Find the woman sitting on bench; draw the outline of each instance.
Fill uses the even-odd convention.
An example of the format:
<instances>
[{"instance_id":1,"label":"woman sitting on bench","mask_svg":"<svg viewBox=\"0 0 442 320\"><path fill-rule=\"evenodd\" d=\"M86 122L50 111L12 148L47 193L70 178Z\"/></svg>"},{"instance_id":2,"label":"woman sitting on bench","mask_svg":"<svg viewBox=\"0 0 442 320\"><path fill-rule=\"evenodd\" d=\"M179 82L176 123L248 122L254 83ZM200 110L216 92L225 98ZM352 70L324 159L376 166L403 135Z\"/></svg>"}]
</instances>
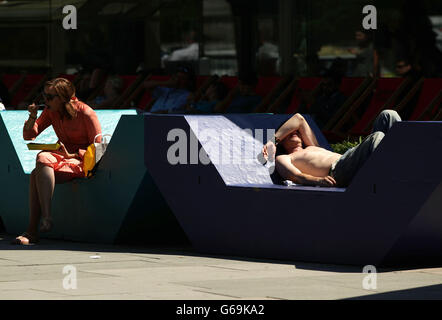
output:
<instances>
[{"instance_id":1,"label":"woman sitting on bench","mask_svg":"<svg viewBox=\"0 0 442 320\"><path fill-rule=\"evenodd\" d=\"M40 232L47 232L52 228L51 209L51 202L54 190L56 184L66 182L79 177L84 177L83 164L83 158L88 146L93 143L96 136L101 133L101 127L94 110L84 103L79 101L75 96L75 87L71 82L63 78L57 78L45 84L43 94L46 107L37 120L38 105L32 104L28 107L29 119L25 122L23 130L23 139L32 140L48 127L52 125L61 146L58 151L42 151L37 155L36 166L30 176L29 202L30 206L30 221L27 231L15 239L12 243L26 245L38 242L38 225L42 217ZM97 142L101 142L101 136L97 136Z\"/></svg>"}]
</instances>

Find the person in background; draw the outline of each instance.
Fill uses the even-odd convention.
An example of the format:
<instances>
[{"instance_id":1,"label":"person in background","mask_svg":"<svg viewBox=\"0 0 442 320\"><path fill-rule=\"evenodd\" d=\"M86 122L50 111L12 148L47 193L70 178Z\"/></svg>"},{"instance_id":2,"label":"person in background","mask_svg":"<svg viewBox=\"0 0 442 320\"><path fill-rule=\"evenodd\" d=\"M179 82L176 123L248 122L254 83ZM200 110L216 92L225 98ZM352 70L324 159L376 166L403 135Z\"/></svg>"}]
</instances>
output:
<instances>
[{"instance_id":1,"label":"person in background","mask_svg":"<svg viewBox=\"0 0 442 320\"><path fill-rule=\"evenodd\" d=\"M91 58L92 62L88 62L84 64L84 69L80 73L80 79L77 85L78 90L77 94L79 99L83 101L88 101L95 98L95 95L98 89L104 85L108 75L112 73L112 69L108 60L110 59L105 55L100 56Z\"/></svg>"},{"instance_id":2,"label":"person in background","mask_svg":"<svg viewBox=\"0 0 442 320\"><path fill-rule=\"evenodd\" d=\"M324 77L320 85L320 88L317 96L307 112L311 114L318 126L321 130L344 103L347 98L339 89L342 79L340 76L329 72Z\"/></svg>"},{"instance_id":3,"label":"person in background","mask_svg":"<svg viewBox=\"0 0 442 320\"><path fill-rule=\"evenodd\" d=\"M78 94L79 98L86 101L104 82L107 76L106 71L101 69L97 68L91 71L85 71L79 76L81 77L78 84L79 90Z\"/></svg>"},{"instance_id":4,"label":"person in background","mask_svg":"<svg viewBox=\"0 0 442 320\"><path fill-rule=\"evenodd\" d=\"M237 87L231 91L225 99L215 107L214 111L218 113L250 113L262 102L262 97L258 95L255 91L256 86L258 82L258 79L255 72L248 72L240 74L238 78L239 82Z\"/></svg>"},{"instance_id":5,"label":"person in background","mask_svg":"<svg viewBox=\"0 0 442 320\"><path fill-rule=\"evenodd\" d=\"M105 108L110 107L116 107L115 102L119 97L123 88L123 81L120 77L116 76L110 76L106 81L103 91L104 95L96 97L93 101L88 102L89 105L95 109Z\"/></svg>"},{"instance_id":6,"label":"person in background","mask_svg":"<svg viewBox=\"0 0 442 320\"><path fill-rule=\"evenodd\" d=\"M80 70L78 77L77 75L78 79L76 86L76 96L81 100L82 100L86 101L91 93L92 91L90 87L91 80L92 76L92 71L90 70Z\"/></svg>"},{"instance_id":7,"label":"person in background","mask_svg":"<svg viewBox=\"0 0 442 320\"><path fill-rule=\"evenodd\" d=\"M378 74L378 62L377 53L374 47L371 35L367 30L362 29L355 32L355 39L357 43L358 48L349 49L349 52L356 55L356 64L353 71L352 76L355 77L359 77L374 76Z\"/></svg>"},{"instance_id":8,"label":"person in background","mask_svg":"<svg viewBox=\"0 0 442 320\"><path fill-rule=\"evenodd\" d=\"M257 51L256 56L256 60L258 73L262 76L273 76L279 74L280 70L280 62L279 47L272 41L274 37L273 34L273 30L263 28L259 33L260 37L260 45Z\"/></svg>"},{"instance_id":9,"label":"person in background","mask_svg":"<svg viewBox=\"0 0 442 320\"><path fill-rule=\"evenodd\" d=\"M215 81L210 82L207 88L203 89L200 94L200 98L197 97L198 93L196 94L194 99L192 99L186 108L187 113L197 113L208 114L213 112L217 104L222 102L226 98L228 91L227 86L223 82L218 79L213 80Z\"/></svg>"},{"instance_id":10,"label":"person in background","mask_svg":"<svg viewBox=\"0 0 442 320\"><path fill-rule=\"evenodd\" d=\"M412 64L411 59L407 57L401 57L397 60L396 67L396 72L398 76L404 78L408 78L411 80L408 84L397 98L398 103L402 102L403 100L416 84L423 75L419 66ZM408 120L412 113L417 103L420 94L414 94L408 102L404 103L400 111L400 114L403 119Z\"/></svg>"},{"instance_id":11,"label":"person in background","mask_svg":"<svg viewBox=\"0 0 442 320\"><path fill-rule=\"evenodd\" d=\"M147 80L144 84L145 90L151 90L154 101L152 105L147 107L146 110L152 113L174 113L185 112L185 107L188 102L189 96L195 87L195 75L191 69L186 67L179 67L176 73L167 81L157 81Z\"/></svg>"},{"instance_id":12,"label":"person in background","mask_svg":"<svg viewBox=\"0 0 442 320\"><path fill-rule=\"evenodd\" d=\"M403 77L407 77L409 76L413 78L413 80L416 80L422 77L422 72L417 67L412 65L411 60L407 57L402 57L397 60L396 65L396 72L398 76Z\"/></svg>"},{"instance_id":13,"label":"person in background","mask_svg":"<svg viewBox=\"0 0 442 320\"><path fill-rule=\"evenodd\" d=\"M179 49L174 51L169 55L165 54L162 58L163 65L165 61L190 61L199 59L199 45L196 39L196 32L192 30L183 35L184 48Z\"/></svg>"}]
</instances>

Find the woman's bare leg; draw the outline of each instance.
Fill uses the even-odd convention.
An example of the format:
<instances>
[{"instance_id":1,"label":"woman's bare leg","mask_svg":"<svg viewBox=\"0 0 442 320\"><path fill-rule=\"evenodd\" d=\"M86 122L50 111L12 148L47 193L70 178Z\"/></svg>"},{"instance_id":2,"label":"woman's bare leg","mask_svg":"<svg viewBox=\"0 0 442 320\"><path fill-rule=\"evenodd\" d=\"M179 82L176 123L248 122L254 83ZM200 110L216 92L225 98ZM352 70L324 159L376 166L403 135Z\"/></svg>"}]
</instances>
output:
<instances>
[{"instance_id":1,"label":"woman's bare leg","mask_svg":"<svg viewBox=\"0 0 442 320\"><path fill-rule=\"evenodd\" d=\"M38 231L38 228L41 216L41 208L39 200L38 192L36 184L36 178L37 170L34 169L31 174L30 179L29 194L30 216L30 222L27 231L29 233L32 235L37 235Z\"/></svg>"},{"instance_id":2,"label":"woman's bare leg","mask_svg":"<svg viewBox=\"0 0 442 320\"><path fill-rule=\"evenodd\" d=\"M39 161L39 157L37 157L36 167L32 172L30 177L29 194L30 216L30 220L28 228L26 232L30 237L21 236L17 237L14 243L28 244L31 242L29 238L37 239L38 235L40 220L42 220L40 230L40 232L45 232L50 230L52 226L51 217L51 204L56 182L61 183L65 181L69 176L65 178L63 175L56 177L54 170L48 166Z\"/></svg>"},{"instance_id":3,"label":"woman's bare leg","mask_svg":"<svg viewBox=\"0 0 442 320\"><path fill-rule=\"evenodd\" d=\"M41 210L41 215L43 219L43 223L41 231L49 231L51 226L48 225L51 215L51 204L55 186L55 174L53 168L37 163L36 186L39 201Z\"/></svg>"},{"instance_id":4,"label":"woman's bare leg","mask_svg":"<svg viewBox=\"0 0 442 320\"><path fill-rule=\"evenodd\" d=\"M36 182L37 169L34 169L31 173L30 177L29 190L29 200L30 218L29 225L26 232L31 237L37 238L38 234L38 228L41 216L41 210ZM20 236L16 238L20 243L25 244L29 244L31 240L24 236Z\"/></svg>"}]
</instances>

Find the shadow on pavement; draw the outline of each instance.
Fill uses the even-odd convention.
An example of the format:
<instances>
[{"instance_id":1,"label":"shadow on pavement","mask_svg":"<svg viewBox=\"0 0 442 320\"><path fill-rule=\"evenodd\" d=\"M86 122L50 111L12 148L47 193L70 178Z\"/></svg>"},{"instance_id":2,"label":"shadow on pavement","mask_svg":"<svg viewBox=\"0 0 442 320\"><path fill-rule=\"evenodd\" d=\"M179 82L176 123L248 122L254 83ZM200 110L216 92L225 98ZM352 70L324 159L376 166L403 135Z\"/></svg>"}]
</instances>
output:
<instances>
[{"instance_id":1,"label":"shadow on pavement","mask_svg":"<svg viewBox=\"0 0 442 320\"><path fill-rule=\"evenodd\" d=\"M297 269L304 270L346 273L362 273L363 266L344 265L324 264L312 262L296 261L289 261L231 256L214 255L209 253L203 253L195 251L191 246L150 245L142 244L137 245L131 244L104 244L77 242L61 240L43 239L37 244L28 246L12 245L11 242L16 235L0 233L0 250L42 250L46 251L53 250L80 251L95 253L103 253L107 252L114 253L156 254L169 255L178 255L192 257L223 259L235 261L292 265ZM442 267L442 263L436 264L419 264L411 266L399 266L393 267L377 268L378 273L406 270Z\"/></svg>"},{"instance_id":2,"label":"shadow on pavement","mask_svg":"<svg viewBox=\"0 0 442 320\"><path fill-rule=\"evenodd\" d=\"M437 300L442 299L442 284L434 285L408 289L394 291L363 296L350 298L344 300L433 300Z\"/></svg>"}]
</instances>

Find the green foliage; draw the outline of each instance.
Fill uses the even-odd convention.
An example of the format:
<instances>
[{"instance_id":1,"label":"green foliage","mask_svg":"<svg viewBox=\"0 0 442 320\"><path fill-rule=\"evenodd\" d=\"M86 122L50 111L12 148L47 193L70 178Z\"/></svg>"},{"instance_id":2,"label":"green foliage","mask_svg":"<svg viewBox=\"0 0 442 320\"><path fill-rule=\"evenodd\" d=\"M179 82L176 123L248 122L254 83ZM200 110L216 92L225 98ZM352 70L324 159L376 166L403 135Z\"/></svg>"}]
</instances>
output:
<instances>
[{"instance_id":1,"label":"green foliage","mask_svg":"<svg viewBox=\"0 0 442 320\"><path fill-rule=\"evenodd\" d=\"M333 144L331 144L331 147L334 152L341 154L343 154L348 150L358 145L362 142L363 138L361 135L356 141L352 140L351 140L348 138L345 140L339 143Z\"/></svg>"}]
</instances>

